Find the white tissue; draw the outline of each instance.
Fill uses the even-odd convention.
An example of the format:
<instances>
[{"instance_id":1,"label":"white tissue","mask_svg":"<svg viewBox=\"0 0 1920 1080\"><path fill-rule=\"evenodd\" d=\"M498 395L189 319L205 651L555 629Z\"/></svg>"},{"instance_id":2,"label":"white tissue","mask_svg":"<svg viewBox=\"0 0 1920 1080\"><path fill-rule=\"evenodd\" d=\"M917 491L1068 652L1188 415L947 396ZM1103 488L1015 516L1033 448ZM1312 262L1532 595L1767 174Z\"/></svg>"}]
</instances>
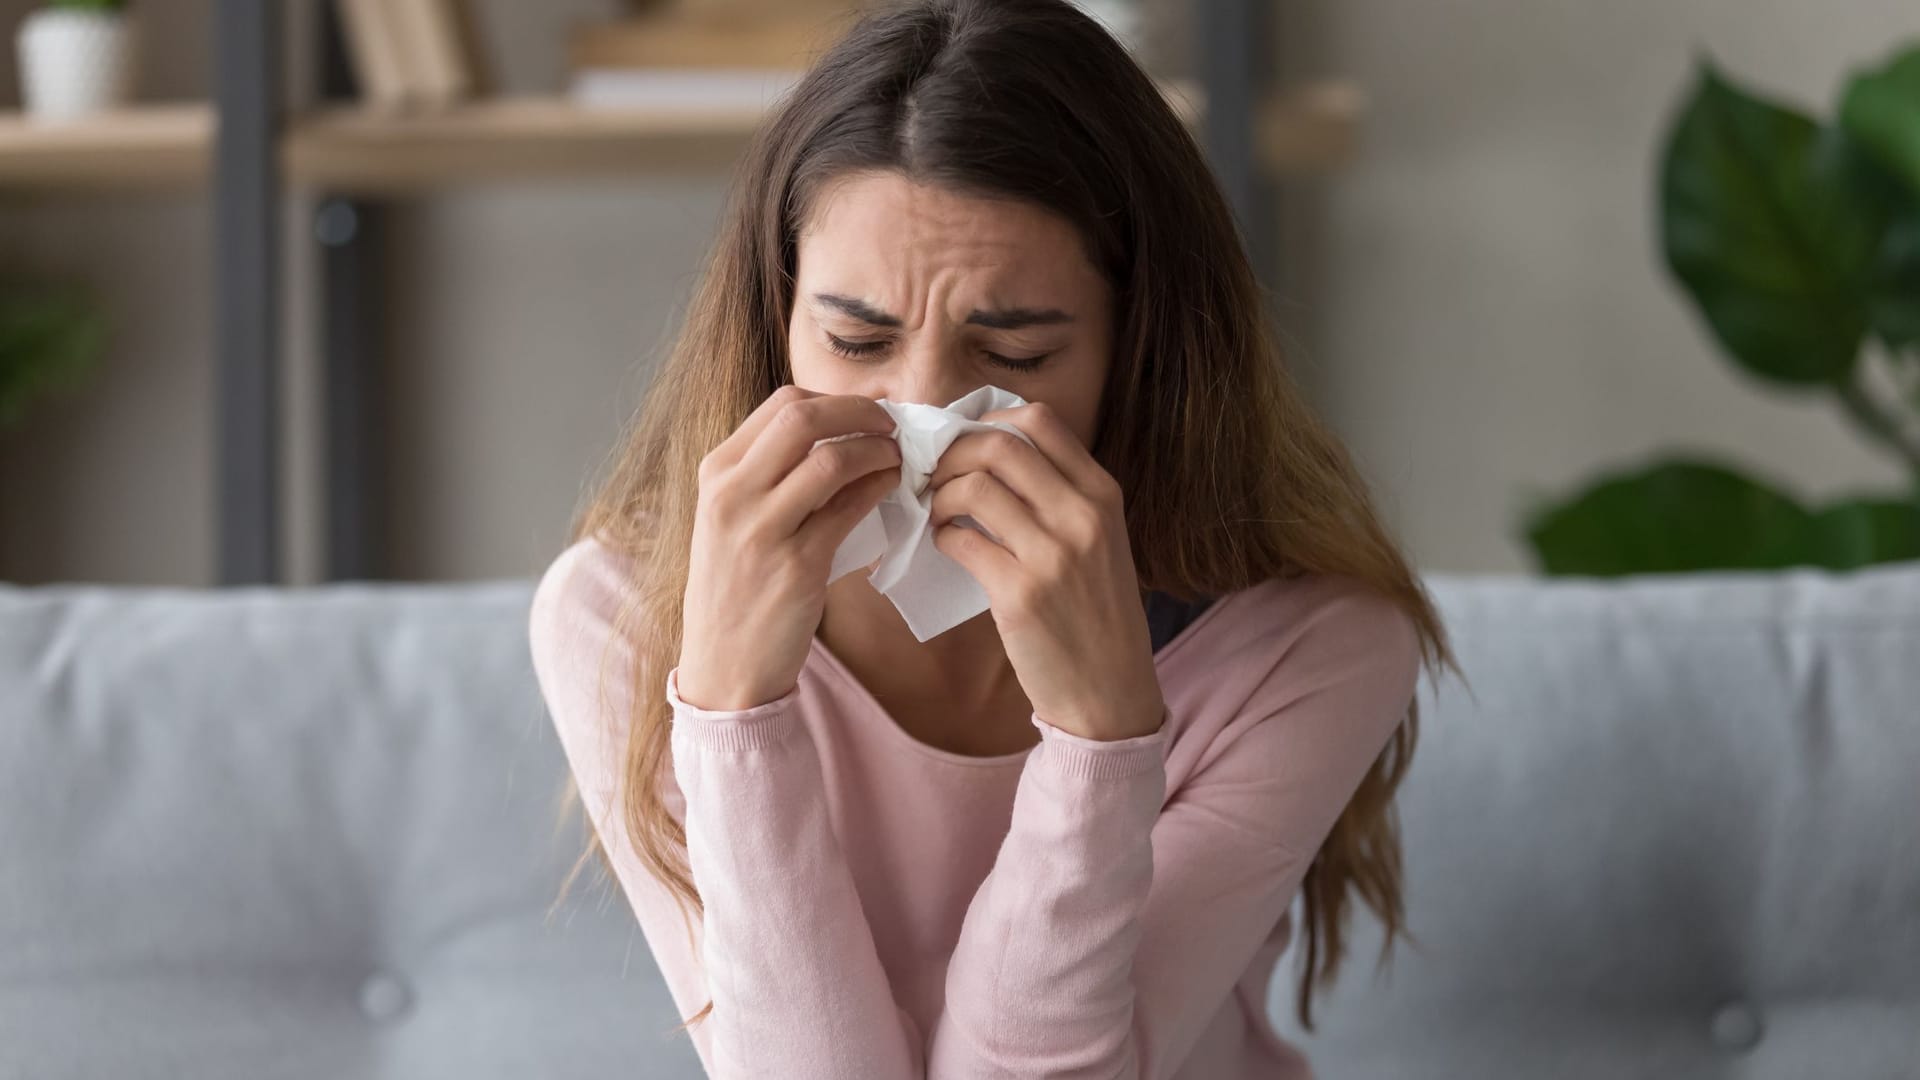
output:
<instances>
[{"instance_id":1,"label":"white tissue","mask_svg":"<svg viewBox=\"0 0 1920 1080\"><path fill-rule=\"evenodd\" d=\"M868 579L875 589L890 599L918 640L923 642L990 608L985 590L964 567L934 546L927 480L948 447L962 435L976 430L1006 430L1032 445L1032 440L1016 426L1003 421L983 422L976 419L985 413L1027 404L1018 394L987 384L943 407L876 399L898 423L894 434L902 453L901 483L858 523L836 551L828 579L829 583L880 558ZM974 528L993 539L993 534L968 515L958 515L951 523Z\"/></svg>"}]
</instances>

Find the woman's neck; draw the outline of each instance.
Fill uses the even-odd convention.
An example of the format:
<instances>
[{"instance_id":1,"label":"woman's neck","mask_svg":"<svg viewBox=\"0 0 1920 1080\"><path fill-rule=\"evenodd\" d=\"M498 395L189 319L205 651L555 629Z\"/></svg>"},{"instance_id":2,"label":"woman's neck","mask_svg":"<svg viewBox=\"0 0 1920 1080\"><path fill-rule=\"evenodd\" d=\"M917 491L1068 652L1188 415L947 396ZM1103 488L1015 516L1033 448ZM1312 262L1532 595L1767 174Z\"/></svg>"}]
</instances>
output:
<instances>
[{"instance_id":1,"label":"woman's neck","mask_svg":"<svg viewBox=\"0 0 1920 1080\"><path fill-rule=\"evenodd\" d=\"M915 696L948 702L962 709L972 709L999 700L1018 684L990 612L984 612L925 642L918 641L892 602L872 587L864 572L853 572L830 584L821 622L815 633L822 643L871 690L877 693L915 688Z\"/></svg>"}]
</instances>

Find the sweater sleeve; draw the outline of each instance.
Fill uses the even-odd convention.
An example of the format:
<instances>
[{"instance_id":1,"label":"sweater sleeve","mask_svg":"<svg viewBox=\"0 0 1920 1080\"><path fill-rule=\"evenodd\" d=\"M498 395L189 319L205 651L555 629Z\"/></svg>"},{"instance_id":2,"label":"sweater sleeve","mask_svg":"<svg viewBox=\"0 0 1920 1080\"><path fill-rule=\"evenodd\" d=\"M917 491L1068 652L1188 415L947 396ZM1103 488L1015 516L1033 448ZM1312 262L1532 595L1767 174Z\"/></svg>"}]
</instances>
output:
<instances>
[{"instance_id":1,"label":"sweater sleeve","mask_svg":"<svg viewBox=\"0 0 1920 1080\"><path fill-rule=\"evenodd\" d=\"M1396 606L1357 596L1323 606L1277 657L1249 651L1220 662L1262 666L1246 704L1206 749L1202 764L1170 799L1165 798L1167 726L1149 736L1111 742L1082 739L1033 718L1042 735L1018 782L1011 824L993 868L970 902L946 976L945 1006L928 1037L928 1080L992 1077L1166 1078L1179 1069L1263 942L1284 915L1316 851L1412 701L1419 659L1413 624Z\"/></svg>"},{"instance_id":2,"label":"sweater sleeve","mask_svg":"<svg viewBox=\"0 0 1920 1080\"><path fill-rule=\"evenodd\" d=\"M691 919L633 849L615 794L633 702L632 647L612 626L621 572L597 542L583 541L557 559L537 588L529 625L536 673L581 794L683 1020L713 1001L713 1013L687 1029L707 1074L717 1080L754 1077L911 1079L924 1076L920 1033L894 997L828 815L821 765L794 705L799 690L746 710L703 710L679 700L675 669L667 675L665 694L672 711L671 770L661 770L662 797L685 830L690 871L705 908L701 919Z\"/></svg>"}]
</instances>

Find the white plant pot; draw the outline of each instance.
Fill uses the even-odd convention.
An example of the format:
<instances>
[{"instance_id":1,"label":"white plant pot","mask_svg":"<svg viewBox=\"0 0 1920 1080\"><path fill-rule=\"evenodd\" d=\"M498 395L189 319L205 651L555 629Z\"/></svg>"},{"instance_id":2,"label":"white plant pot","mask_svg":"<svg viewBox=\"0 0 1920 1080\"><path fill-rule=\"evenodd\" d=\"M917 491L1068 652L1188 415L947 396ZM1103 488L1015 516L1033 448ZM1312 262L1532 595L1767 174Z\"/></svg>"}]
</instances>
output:
<instances>
[{"instance_id":1,"label":"white plant pot","mask_svg":"<svg viewBox=\"0 0 1920 1080\"><path fill-rule=\"evenodd\" d=\"M37 120L65 120L123 104L130 100L134 62L132 23L124 12L38 8L23 19L16 36L17 59L22 81L22 96L27 114Z\"/></svg>"}]
</instances>

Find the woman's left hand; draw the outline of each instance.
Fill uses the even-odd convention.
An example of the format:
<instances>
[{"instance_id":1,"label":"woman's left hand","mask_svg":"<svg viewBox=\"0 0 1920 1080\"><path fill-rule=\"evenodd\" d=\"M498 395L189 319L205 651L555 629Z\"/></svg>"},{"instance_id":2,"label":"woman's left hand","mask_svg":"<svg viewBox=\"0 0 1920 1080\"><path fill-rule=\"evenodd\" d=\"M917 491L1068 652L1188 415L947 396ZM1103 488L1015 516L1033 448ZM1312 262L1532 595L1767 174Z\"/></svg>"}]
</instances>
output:
<instances>
[{"instance_id":1,"label":"woman's left hand","mask_svg":"<svg viewBox=\"0 0 1920 1080\"><path fill-rule=\"evenodd\" d=\"M1009 422L1032 438L1034 446L1002 430L969 432L952 442L929 478L934 546L966 568L985 589L1004 648L1036 715L1057 729L1106 742L1151 734L1161 728L1166 709L1153 664L1151 640L1128 541L1120 487L1052 408L1040 402L984 414L980 419ZM1000 542L951 520L965 514L994 534Z\"/></svg>"}]
</instances>

